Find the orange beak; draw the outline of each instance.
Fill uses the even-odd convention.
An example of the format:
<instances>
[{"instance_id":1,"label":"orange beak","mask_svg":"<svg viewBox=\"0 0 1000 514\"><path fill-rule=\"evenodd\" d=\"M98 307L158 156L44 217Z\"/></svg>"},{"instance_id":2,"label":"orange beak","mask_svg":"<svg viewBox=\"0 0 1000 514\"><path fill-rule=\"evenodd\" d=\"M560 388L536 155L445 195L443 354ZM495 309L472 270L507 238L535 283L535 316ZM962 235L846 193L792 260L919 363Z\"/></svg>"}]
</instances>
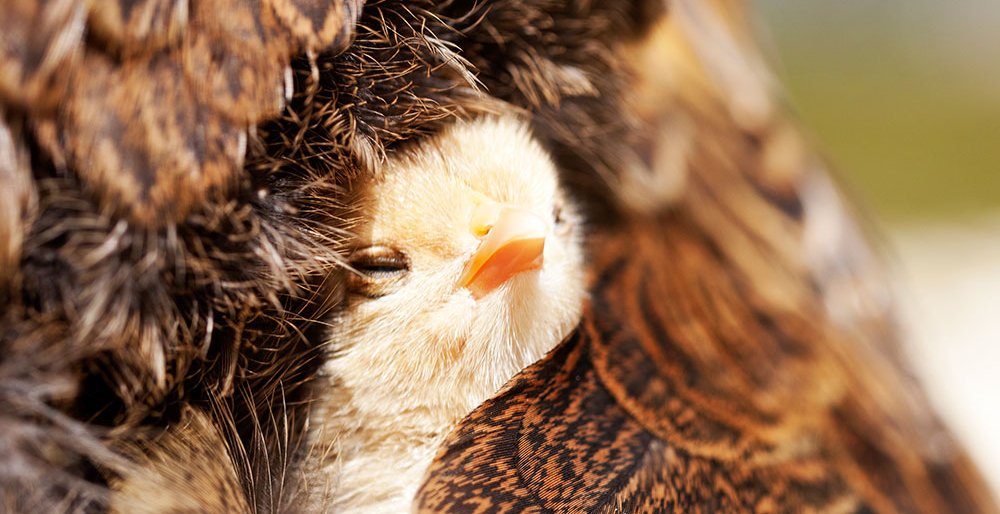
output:
<instances>
[{"instance_id":1,"label":"orange beak","mask_svg":"<svg viewBox=\"0 0 1000 514\"><path fill-rule=\"evenodd\" d=\"M544 219L526 210L504 206L490 202L481 204L473 215L472 230L483 239L479 247L467 264L458 285L468 289L477 300L494 290L518 273L541 268L547 227Z\"/></svg>"}]
</instances>

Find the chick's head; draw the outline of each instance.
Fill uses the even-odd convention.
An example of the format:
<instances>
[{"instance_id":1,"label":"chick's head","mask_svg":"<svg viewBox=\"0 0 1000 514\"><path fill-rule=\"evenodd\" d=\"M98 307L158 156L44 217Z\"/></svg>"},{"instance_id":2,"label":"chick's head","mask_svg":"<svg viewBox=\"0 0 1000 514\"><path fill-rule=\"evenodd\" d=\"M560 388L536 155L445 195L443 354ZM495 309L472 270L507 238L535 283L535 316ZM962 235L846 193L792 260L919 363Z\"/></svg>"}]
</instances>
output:
<instances>
[{"instance_id":1,"label":"chick's head","mask_svg":"<svg viewBox=\"0 0 1000 514\"><path fill-rule=\"evenodd\" d=\"M354 187L355 203L363 206L354 244L349 255L348 298L332 322L327 372L354 396L364 397L363 407L384 415L418 411L456 421L498 390L513 375L545 354L569 333L579 320L584 294L583 260L578 215L560 188L554 164L523 122L512 118L489 118L455 124L437 135L391 158L383 173Z\"/></svg>"}]
</instances>

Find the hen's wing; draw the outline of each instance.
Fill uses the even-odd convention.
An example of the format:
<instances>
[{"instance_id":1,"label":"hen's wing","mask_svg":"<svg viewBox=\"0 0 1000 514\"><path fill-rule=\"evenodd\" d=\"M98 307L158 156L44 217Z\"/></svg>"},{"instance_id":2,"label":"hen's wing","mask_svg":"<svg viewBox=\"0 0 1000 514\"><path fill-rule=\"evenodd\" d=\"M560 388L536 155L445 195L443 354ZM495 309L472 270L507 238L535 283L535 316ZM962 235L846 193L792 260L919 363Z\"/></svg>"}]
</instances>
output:
<instances>
[{"instance_id":1,"label":"hen's wing","mask_svg":"<svg viewBox=\"0 0 1000 514\"><path fill-rule=\"evenodd\" d=\"M596 270L591 304L578 331L557 350L513 380L500 394L479 408L449 437L418 497L422 512L800 512L958 513L997 512L985 487L961 450L955 447L901 369L872 360L860 344L830 324L814 284L801 275L802 291L763 291L779 281L760 282L765 270L744 273L750 263L779 274L785 266L780 255L741 225L750 217L733 198L724 204L709 196L692 193L698 199L656 219L639 220L596 237L592 245ZM739 251L749 262L733 262L732 244L749 244ZM726 182L739 189L744 178L733 174ZM757 191L744 190L755 202L763 202ZM733 191L717 182L712 192Z\"/></svg>"},{"instance_id":2,"label":"hen's wing","mask_svg":"<svg viewBox=\"0 0 1000 514\"><path fill-rule=\"evenodd\" d=\"M987 489L966 456L937 421L900 356L889 295L876 260L818 159L809 154L797 130L775 107L767 76L746 35L735 3L678 1L666 20L625 54L634 62L634 115L652 128L635 146L636 162L619 177L617 218L595 228L589 247L594 271L591 302L581 327L564 345L514 379L505 389L462 422L437 457L417 498L421 512L798 512L958 513L998 512Z\"/></svg>"}]
</instances>

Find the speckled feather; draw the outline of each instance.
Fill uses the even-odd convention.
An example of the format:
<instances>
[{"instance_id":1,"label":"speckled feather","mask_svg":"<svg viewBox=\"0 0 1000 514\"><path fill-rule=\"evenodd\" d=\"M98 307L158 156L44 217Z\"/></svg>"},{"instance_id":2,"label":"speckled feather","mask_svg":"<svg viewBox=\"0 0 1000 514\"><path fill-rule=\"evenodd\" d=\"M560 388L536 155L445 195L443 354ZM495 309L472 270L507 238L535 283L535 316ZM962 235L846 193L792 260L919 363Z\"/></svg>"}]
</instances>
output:
<instances>
[{"instance_id":1,"label":"speckled feather","mask_svg":"<svg viewBox=\"0 0 1000 514\"><path fill-rule=\"evenodd\" d=\"M256 512L295 512L297 448L304 428L302 387L315 372L315 331L339 286L328 278L349 220L331 219L342 178L374 171L393 151L457 118L504 109L525 110L584 205L594 230L595 297L579 333L470 416L445 449L421 496L426 511L463 502L481 509L626 512L801 511L808 505L825 512L997 512L976 471L932 415L901 358L881 271L824 170L782 112L745 22L742 3L725 0L612 2L531 0L465 1L230 1L0 0L0 415L0 508L12 512L91 512L108 504L108 481L126 487L138 461L116 449L147 431L193 430L210 462L200 469L206 513L244 504ZM149 454L187 466L184 452L148 446ZM178 424L191 403L212 422Z\"/></svg>"},{"instance_id":2,"label":"speckled feather","mask_svg":"<svg viewBox=\"0 0 1000 514\"><path fill-rule=\"evenodd\" d=\"M738 115L725 87L714 88L709 70L730 76L726 62L705 62L694 40L682 36L690 17L712 16L711 7L683 1L682 12L654 29L646 42L629 50L640 66L633 77L636 90L645 92L668 76L676 89L652 89L656 102L640 96L635 115L653 129L650 140L684 146L680 161L656 151L646 154L644 173L677 173L670 203L645 201L650 188L622 192L615 216L604 217L591 235L592 297L580 329L561 347L514 379L505 390L472 413L447 440L418 496L420 512L870 512L885 513L998 512L992 496L967 457L938 422L905 365L881 273L820 162L809 154L795 129L765 104ZM748 86L769 90L762 82Z\"/></svg>"},{"instance_id":3,"label":"speckled feather","mask_svg":"<svg viewBox=\"0 0 1000 514\"><path fill-rule=\"evenodd\" d=\"M592 239L595 274L591 304L578 331L564 345L514 379L505 390L472 413L445 442L418 497L421 512L866 512L891 513L996 512L995 506L965 455L933 420L926 419L927 405L914 413L872 404L867 386L855 378L875 371L845 348L857 344L825 325L823 309L810 298L793 310L782 310L761 297L753 280L723 253L713 235L726 225L700 226L686 211L700 210L710 199L703 199L655 219L615 227ZM916 388L906 377L881 375L880 381Z\"/></svg>"}]
</instances>

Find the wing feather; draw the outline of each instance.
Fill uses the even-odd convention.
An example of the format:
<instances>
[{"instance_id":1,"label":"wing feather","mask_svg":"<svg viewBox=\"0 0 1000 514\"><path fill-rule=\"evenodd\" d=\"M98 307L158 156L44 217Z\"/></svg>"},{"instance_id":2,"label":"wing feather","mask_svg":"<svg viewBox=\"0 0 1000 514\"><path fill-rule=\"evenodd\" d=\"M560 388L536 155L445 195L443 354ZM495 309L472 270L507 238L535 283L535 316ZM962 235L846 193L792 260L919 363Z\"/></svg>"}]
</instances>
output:
<instances>
[{"instance_id":1,"label":"wing feather","mask_svg":"<svg viewBox=\"0 0 1000 514\"><path fill-rule=\"evenodd\" d=\"M649 133L631 140L640 165L618 177L622 184L664 184L673 190L641 199L643 187L614 189L609 193L619 201L618 217L602 221L591 233L590 252L593 270L591 305L570 344L581 348L556 351L512 383L533 382L531 391L513 385L486 405L531 405L556 390L600 397L602 409L583 411L554 400L544 418L553 420L540 437L522 430L536 421L511 410L498 422L488 409L479 409L459 426L433 464L418 499L424 513L476 505L490 512L505 497L504 508L566 512L668 512L993 513L998 508L966 455L937 420L902 357L882 273L866 239L817 157L811 155L796 127L776 108L766 69L741 30L741 16L722 2L681 2L641 43L624 47L638 101L624 105ZM632 450L610 472L615 488L601 487L585 470L606 464L598 456L612 447L577 434L613 426L603 437ZM531 482L548 478L527 470L561 468L568 501L551 505ZM572 362L586 373L540 373L569 365L570 353L590 363ZM507 482L489 482L495 461L504 462ZM656 144L685 146L673 155L643 148ZM750 91L750 104L741 104L736 88ZM615 438L629 433L642 450ZM490 431L492 439L480 439L480 430ZM491 431L499 422L509 429ZM563 448L559 456L546 449Z\"/></svg>"}]
</instances>

